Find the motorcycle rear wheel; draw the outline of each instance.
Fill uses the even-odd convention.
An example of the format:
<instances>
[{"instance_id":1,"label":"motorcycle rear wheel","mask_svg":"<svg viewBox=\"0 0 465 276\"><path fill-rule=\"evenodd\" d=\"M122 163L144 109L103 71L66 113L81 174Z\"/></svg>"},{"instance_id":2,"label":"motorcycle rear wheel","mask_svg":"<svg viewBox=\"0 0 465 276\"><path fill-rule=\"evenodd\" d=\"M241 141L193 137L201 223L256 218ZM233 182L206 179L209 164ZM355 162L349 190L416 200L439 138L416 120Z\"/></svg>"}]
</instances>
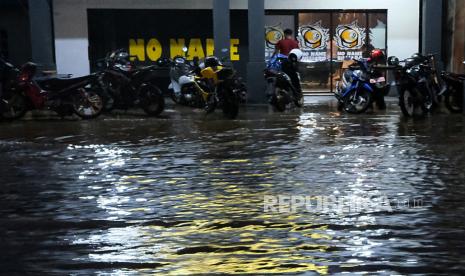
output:
<instances>
[{"instance_id":1,"label":"motorcycle rear wheel","mask_svg":"<svg viewBox=\"0 0 465 276\"><path fill-rule=\"evenodd\" d=\"M13 120L21 118L25 115L28 109L27 108L27 100L25 96L18 93L14 93L7 99L0 99L0 117L5 120Z\"/></svg>"},{"instance_id":2,"label":"motorcycle rear wheel","mask_svg":"<svg viewBox=\"0 0 465 276\"><path fill-rule=\"evenodd\" d=\"M302 92L298 92L293 89L292 88L293 92L292 90L294 98L294 100L293 98L295 106L299 108L303 107L304 103L304 100Z\"/></svg>"},{"instance_id":3,"label":"motorcycle rear wheel","mask_svg":"<svg viewBox=\"0 0 465 276\"><path fill-rule=\"evenodd\" d=\"M140 103L142 108L147 115L152 116L157 116L161 114L164 110L165 105L165 101L162 93L160 89L153 85L148 85L141 89L140 96Z\"/></svg>"},{"instance_id":4,"label":"motorcycle rear wheel","mask_svg":"<svg viewBox=\"0 0 465 276\"><path fill-rule=\"evenodd\" d=\"M104 105L102 97L94 91L90 90L82 90L73 97L73 109L74 113L80 117L85 120L95 118L99 116L102 112L104 108Z\"/></svg>"},{"instance_id":5,"label":"motorcycle rear wheel","mask_svg":"<svg viewBox=\"0 0 465 276\"><path fill-rule=\"evenodd\" d=\"M276 110L280 112L284 112L286 109L287 105L289 102L289 91L286 91L288 90L282 88L276 87L275 90L276 88L274 95L273 94L274 100L274 106Z\"/></svg>"},{"instance_id":6,"label":"motorcycle rear wheel","mask_svg":"<svg viewBox=\"0 0 465 276\"><path fill-rule=\"evenodd\" d=\"M298 97L300 98L294 100L294 105L295 103L296 107L300 108L303 107L304 103L304 99L303 96Z\"/></svg>"},{"instance_id":7,"label":"motorcycle rear wheel","mask_svg":"<svg viewBox=\"0 0 465 276\"><path fill-rule=\"evenodd\" d=\"M407 117L413 117L417 108L416 100L413 94L410 90L406 90L400 91L399 99L399 103L402 113Z\"/></svg>"}]
</instances>

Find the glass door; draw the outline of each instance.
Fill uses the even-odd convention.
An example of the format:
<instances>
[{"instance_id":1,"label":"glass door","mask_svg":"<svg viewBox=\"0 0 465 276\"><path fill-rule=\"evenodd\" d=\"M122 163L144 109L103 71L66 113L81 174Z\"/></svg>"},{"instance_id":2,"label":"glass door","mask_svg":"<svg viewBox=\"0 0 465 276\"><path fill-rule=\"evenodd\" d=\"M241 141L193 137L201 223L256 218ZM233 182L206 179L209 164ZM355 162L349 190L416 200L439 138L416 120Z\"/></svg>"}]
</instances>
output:
<instances>
[{"instance_id":1,"label":"glass door","mask_svg":"<svg viewBox=\"0 0 465 276\"><path fill-rule=\"evenodd\" d=\"M336 67L332 77L332 89L334 92L337 82L341 80L343 73L353 61L353 59L360 59L367 56L367 54L371 47L368 45L367 28L367 13L363 12L338 12L333 14L332 36L333 52L332 54Z\"/></svg>"},{"instance_id":2,"label":"glass door","mask_svg":"<svg viewBox=\"0 0 465 276\"><path fill-rule=\"evenodd\" d=\"M299 68L300 70L302 85L302 89L305 91L318 92L329 92L331 85L331 51L330 36L331 14L326 12L314 12L310 13L300 13L298 19L298 32L297 37L300 47L304 54L302 61Z\"/></svg>"},{"instance_id":3,"label":"glass door","mask_svg":"<svg viewBox=\"0 0 465 276\"><path fill-rule=\"evenodd\" d=\"M353 11L313 11L301 12L297 11L286 14L267 15L265 33L265 57L267 61L274 52L276 43L284 37L283 30L288 28L294 31L300 47L304 54L299 70L301 75L302 88L304 92L319 93L326 93L335 91L335 85L340 80L344 70L351 64L353 59L366 58L372 49L381 49L387 54L387 11L377 11L355 10Z\"/></svg>"}]
</instances>

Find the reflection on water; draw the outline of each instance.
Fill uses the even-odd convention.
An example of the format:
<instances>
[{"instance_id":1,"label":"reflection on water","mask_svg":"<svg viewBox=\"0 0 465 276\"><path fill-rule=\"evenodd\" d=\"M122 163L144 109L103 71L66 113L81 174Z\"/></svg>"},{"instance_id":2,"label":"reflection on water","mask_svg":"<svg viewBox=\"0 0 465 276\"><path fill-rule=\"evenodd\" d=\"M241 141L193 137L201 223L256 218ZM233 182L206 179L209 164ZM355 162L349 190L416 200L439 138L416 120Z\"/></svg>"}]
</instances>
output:
<instances>
[{"instance_id":1,"label":"reflection on water","mask_svg":"<svg viewBox=\"0 0 465 276\"><path fill-rule=\"evenodd\" d=\"M2 191L0 195L0 230L4 255L0 259L0 271L67 274L72 273L110 273L131 275L137 272L168 274L214 273L225 274L304 273L317 274L374 272L391 274L459 272L465 269L463 237L465 230L462 186L465 178L463 153L465 149L463 117L440 114L432 118L404 121L396 110L375 115L350 116L338 113L323 106L313 106L302 111L275 114L262 110L249 110L237 121L225 121L218 117L189 112L169 112L166 119L107 118L91 122L50 121L0 124L0 167ZM351 196L366 198L380 194L402 200L421 197L425 204L417 208L393 208L393 212L362 210L350 213L324 212L263 213L264 195Z\"/></svg>"}]
</instances>

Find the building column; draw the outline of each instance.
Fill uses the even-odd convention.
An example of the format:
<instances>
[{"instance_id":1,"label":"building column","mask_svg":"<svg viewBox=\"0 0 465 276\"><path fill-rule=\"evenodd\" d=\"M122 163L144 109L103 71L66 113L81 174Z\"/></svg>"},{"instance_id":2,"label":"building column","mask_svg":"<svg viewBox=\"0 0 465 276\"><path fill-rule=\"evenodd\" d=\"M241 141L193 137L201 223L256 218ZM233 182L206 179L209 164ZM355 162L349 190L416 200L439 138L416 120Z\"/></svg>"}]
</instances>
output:
<instances>
[{"instance_id":1,"label":"building column","mask_svg":"<svg viewBox=\"0 0 465 276\"><path fill-rule=\"evenodd\" d=\"M229 58L230 52L230 0L213 0L213 22L214 44L215 49L214 51L216 57L223 58Z\"/></svg>"},{"instance_id":2,"label":"building column","mask_svg":"<svg viewBox=\"0 0 465 276\"><path fill-rule=\"evenodd\" d=\"M422 0L422 11L421 9L422 17L422 47L421 52L424 54L435 54L438 67L439 70L442 70L443 66L442 57L442 41L443 1L433 0Z\"/></svg>"},{"instance_id":3,"label":"building column","mask_svg":"<svg viewBox=\"0 0 465 276\"><path fill-rule=\"evenodd\" d=\"M248 0L248 14L249 58L247 66L247 79L248 99L250 103L266 103L265 86L265 82L263 72L265 68L265 51L264 38L265 16L264 0Z\"/></svg>"},{"instance_id":4,"label":"building column","mask_svg":"<svg viewBox=\"0 0 465 276\"><path fill-rule=\"evenodd\" d=\"M42 66L42 69L51 70L51 69L55 70L53 44L53 34L52 19L51 2L48 0L28 0L29 10L32 55L32 60Z\"/></svg>"}]
</instances>

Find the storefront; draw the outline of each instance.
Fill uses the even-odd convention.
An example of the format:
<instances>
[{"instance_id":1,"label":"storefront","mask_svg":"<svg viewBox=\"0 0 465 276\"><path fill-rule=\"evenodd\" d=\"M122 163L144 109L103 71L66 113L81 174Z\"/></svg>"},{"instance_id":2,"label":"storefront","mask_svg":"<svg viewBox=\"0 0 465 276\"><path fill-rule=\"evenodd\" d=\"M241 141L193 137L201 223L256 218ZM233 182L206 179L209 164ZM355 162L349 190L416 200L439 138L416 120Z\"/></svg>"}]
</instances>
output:
<instances>
[{"instance_id":1,"label":"storefront","mask_svg":"<svg viewBox=\"0 0 465 276\"><path fill-rule=\"evenodd\" d=\"M306 91L315 92L324 92L331 91L340 77L344 61L366 57L370 50L377 48L387 52L387 10L304 10L291 12L270 11L266 18L266 45L265 58L267 59L273 54L276 42L284 36L283 30L287 28L292 29L296 35L304 55L301 66L301 74L303 87Z\"/></svg>"},{"instance_id":2,"label":"storefront","mask_svg":"<svg viewBox=\"0 0 465 276\"><path fill-rule=\"evenodd\" d=\"M118 0L85 1L81 0L54 0L54 9L55 49L58 73L88 74L93 68L96 61L104 56L108 51L119 48L128 48L140 63L151 63L160 57L172 57L178 54L183 54L181 50L184 45L189 49L187 54L189 58L206 56L214 53L213 36L212 1L178 0L180 1ZM354 1L320 0L308 1L300 0L292 1L292 6L287 1L265 0L266 15L264 35L265 59L269 56L285 28L293 29L305 54L302 69L302 74L305 90L316 92L329 92L335 85L344 60L352 58L361 58L370 48L381 48L389 54L404 58L419 50L420 30L420 0L384 0L380 1L362 0ZM231 0L231 59L238 70L244 73L248 59L248 25L254 22L248 22L247 9L247 0Z\"/></svg>"}]
</instances>

